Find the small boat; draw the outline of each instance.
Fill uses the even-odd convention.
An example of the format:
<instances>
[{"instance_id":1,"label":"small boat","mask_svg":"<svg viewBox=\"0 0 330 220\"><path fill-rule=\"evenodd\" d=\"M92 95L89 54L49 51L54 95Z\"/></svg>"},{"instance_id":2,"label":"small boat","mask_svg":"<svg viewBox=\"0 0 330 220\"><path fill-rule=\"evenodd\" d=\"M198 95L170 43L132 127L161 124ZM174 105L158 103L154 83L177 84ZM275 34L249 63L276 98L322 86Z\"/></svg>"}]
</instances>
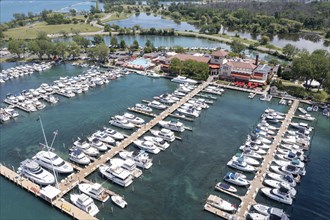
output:
<instances>
[{"instance_id":1,"label":"small boat","mask_svg":"<svg viewBox=\"0 0 330 220\"><path fill-rule=\"evenodd\" d=\"M104 127L104 132L106 133L111 137L116 140L123 140L125 138L124 135L119 132L116 131L110 128Z\"/></svg>"},{"instance_id":2,"label":"small boat","mask_svg":"<svg viewBox=\"0 0 330 220\"><path fill-rule=\"evenodd\" d=\"M138 124L139 125L144 123L145 121L141 118L129 113L124 113L124 114L123 116L130 122L134 124Z\"/></svg>"},{"instance_id":3,"label":"small boat","mask_svg":"<svg viewBox=\"0 0 330 220\"><path fill-rule=\"evenodd\" d=\"M117 205L122 208L125 208L127 205L127 203L124 199L124 198L118 195L113 195L112 197L111 195L111 200Z\"/></svg>"},{"instance_id":4,"label":"small boat","mask_svg":"<svg viewBox=\"0 0 330 220\"><path fill-rule=\"evenodd\" d=\"M182 122L176 121L177 122L173 121L160 121L159 124L161 127L171 130L179 132L183 132L185 130L184 125Z\"/></svg>"},{"instance_id":5,"label":"small boat","mask_svg":"<svg viewBox=\"0 0 330 220\"><path fill-rule=\"evenodd\" d=\"M238 160L241 156L242 158L247 164L255 166L259 166L260 164L260 162L255 159L252 158L247 156L247 155L240 153L238 153L232 157L232 160Z\"/></svg>"},{"instance_id":6,"label":"small boat","mask_svg":"<svg viewBox=\"0 0 330 220\"><path fill-rule=\"evenodd\" d=\"M93 200L93 199L86 195L87 194L81 193L83 194L70 194L70 198L71 202L79 208L92 216L95 216L99 211L99 210L95 204Z\"/></svg>"},{"instance_id":7,"label":"small boat","mask_svg":"<svg viewBox=\"0 0 330 220\"><path fill-rule=\"evenodd\" d=\"M224 200L219 197L214 195L210 195L207 200L206 203L216 208L226 211L232 212L236 210L235 206L232 204Z\"/></svg>"},{"instance_id":8,"label":"small boat","mask_svg":"<svg viewBox=\"0 0 330 220\"><path fill-rule=\"evenodd\" d=\"M301 113L306 114L307 112L304 108L300 107L298 109Z\"/></svg>"},{"instance_id":9,"label":"small boat","mask_svg":"<svg viewBox=\"0 0 330 220\"><path fill-rule=\"evenodd\" d=\"M137 110L143 111L146 112L152 112L152 108L149 107L143 104L137 103L139 104L136 104L134 108Z\"/></svg>"},{"instance_id":10,"label":"small boat","mask_svg":"<svg viewBox=\"0 0 330 220\"><path fill-rule=\"evenodd\" d=\"M273 165L269 167L276 173L284 175L294 175L292 176L300 175L304 175L306 174L306 170L302 168L297 167L292 165L280 166Z\"/></svg>"},{"instance_id":11,"label":"small boat","mask_svg":"<svg viewBox=\"0 0 330 220\"><path fill-rule=\"evenodd\" d=\"M296 187L297 184L293 176L291 175L283 175L271 172L267 172L268 177L278 181L285 182L291 186L292 187Z\"/></svg>"},{"instance_id":12,"label":"small boat","mask_svg":"<svg viewBox=\"0 0 330 220\"><path fill-rule=\"evenodd\" d=\"M152 101L148 103L148 106L153 108L162 110L167 108L167 106L159 102L154 100L155 101Z\"/></svg>"},{"instance_id":13,"label":"small boat","mask_svg":"<svg viewBox=\"0 0 330 220\"><path fill-rule=\"evenodd\" d=\"M315 119L315 117L314 117L309 114L306 114L302 115L298 115L299 118L302 119L309 121L314 121Z\"/></svg>"},{"instance_id":14,"label":"small boat","mask_svg":"<svg viewBox=\"0 0 330 220\"><path fill-rule=\"evenodd\" d=\"M254 213L248 212L248 215L249 219L254 220L268 220L269 218L268 216L258 213Z\"/></svg>"},{"instance_id":15,"label":"small boat","mask_svg":"<svg viewBox=\"0 0 330 220\"><path fill-rule=\"evenodd\" d=\"M309 112L311 112L313 109L313 107L311 106L309 106L305 109Z\"/></svg>"},{"instance_id":16,"label":"small boat","mask_svg":"<svg viewBox=\"0 0 330 220\"><path fill-rule=\"evenodd\" d=\"M152 130L152 128L150 131L154 136L163 138L166 141L172 142L176 139L175 138L174 132L168 129L164 128L163 127L160 131L156 130Z\"/></svg>"},{"instance_id":17,"label":"small boat","mask_svg":"<svg viewBox=\"0 0 330 220\"><path fill-rule=\"evenodd\" d=\"M285 204L292 205L293 200L291 196L290 197L289 189L282 187L278 189L274 189L266 187L264 187L260 189L266 196L274 200Z\"/></svg>"},{"instance_id":18,"label":"small boat","mask_svg":"<svg viewBox=\"0 0 330 220\"><path fill-rule=\"evenodd\" d=\"M330 117L330 109L329 108L325 108L322 112L323 115L327 117Z\"/></svg>"},{"instance_id":19,"label":"small boat","mask_svg":"<svg viewBox=\"0 0 330 220\"><path fill-rule=\"evenodd\" d=\"M230 172L229 172L225 175L224 180L235 185L240 186L246 186L250 184L250 182L244 178L247 178L244 176L239 175L241 174Z\"/></svg>"},{"instance_id":20,"label":"small boat","mask_svg":"<svg viewBox=\"0 0 330 220\"><path fill-rule=\"evenodd\" d=\"M289 218L284 212L282 209L274 208L276 207L271 207L257 203L258 204L254 204L253 207L257 212L261 213L261 214L266 216L265 220L275 219L284 220L289 220Z\"/></svg>"},{"instance_id":21,"label":"small boat","mask_svg":"<svg viewBox=\"0 0 330 220\"><path fill-rule=\"evenodd\" d=\"M150 141L152 142L158 147L162 150L164 150L168 148L170 146L168 142L166 142L163 138L151 136L144 136L144 140L146 141Z\"/></svg>"},{"instance_id":22,"label":"small boat","mask_svg":"<svg viewBox=\"0 0 330 220\"><path fill-rule=\"evenodd\" d=\"M221 191L224 190L229 192L236 193L237 191L238 190L234 187L228 184L222 182L218 182L215 186L215 188Z\"/></svg>"},{"instance_id":23,"label":"small boat","mask_svg":"<svg viewBox=\"0 0 330 220\"><path fill-rule=\"evenodd\" d=\"M316 105L314 105L312 109L314 112L318 111L319 109L320 108Z\"/></svg>"},{"instance_id":24,"label":"small boat","mask_svg":"<svg viewBox=\"0 0 330 220\"><path fill-rule=\"evenodd\" d=\"M153 143L155 142L149 141L143 141L138 139L134 141L134 144L140 148L140 149L154 154L158 154L160 151L160 149Z\"/></svg>"},{"instance_id":25,"label":"small boat","mask_svg":"<svg viewBox=\"0 0 330 220\"><path fill-rule=\"evenodd\" d=\"M112 125L125 129L132 129L136 126L133 123L129 122L126 118L122 116L117 115L113 117L112 117L110 121L108 122Z\"/></svg>"},{"instance_id":26,"label":"small boat","mask_svg":"<svg viewBox=\"0 0 330 220\"><path fill-rule=\"evenodd\" d=\"M249 93L249 94L248 98L253 99L255 97L256 93L251 93L253 92Z\"/></svg>"},{"instance_id":27,"label":"small boat","mask_svg":"<svg viewBox=\"0 0 330 220\"><path fill-rule=\"evenodd\" d=\"M98 183L91 184L87 183L80 183L78 186L79 190L89 196L101 202L106 202L109 198L109 194L107 194L104 188Z\"/></svg>"},{"instance_id":28,"label":"small boat","mask_svg":"<svg viewBox=\"0 0 330 220\"><path fill-rule=\"evenodd\" d=\"M264 182L264 184L269 186L273 188L277 188L284 187L290 190L289 191L291 197L295 197L295 196L297 192L295 189L285 182L283 182L275 180L269 179L265 179Z\"/></svg>"},{"instance_id":29,"label":"small boat","mask_svg":"<svg viewBox=\"0 0 330 220\"><path fill-rule=\"evenodd\" d=\"M176 76L178 77L174 78L171 80L173 82L186 84L184 83L195 84L198 82L195 80L193 80L186 77L180 76Z\"/></svg>"},{"instance_id":30,"label":"small boat","mask_svg":"<svg viewBox=\"0 0 330 220\"><path fill-rule=\"evenodd\" d=\"M249 165L245 162L243 157L238 157L237 159L233 159L233 158L226 164L229 166L236 169L247 172L252 172L256 171L256 168L250 165Z\"/></svg>"},{"instance_id":31,"label":"small boat","mask_svg":"<svg viewBox=\"0 0 330 220\"><path fill-rule=\"evenodd\" d=\"M80 148L77 148L75 149L71 152L69 156L71 157L69 159L72 161L82 165L88 165L91 161L83 152Z\"/></svg>"}]
</instances>

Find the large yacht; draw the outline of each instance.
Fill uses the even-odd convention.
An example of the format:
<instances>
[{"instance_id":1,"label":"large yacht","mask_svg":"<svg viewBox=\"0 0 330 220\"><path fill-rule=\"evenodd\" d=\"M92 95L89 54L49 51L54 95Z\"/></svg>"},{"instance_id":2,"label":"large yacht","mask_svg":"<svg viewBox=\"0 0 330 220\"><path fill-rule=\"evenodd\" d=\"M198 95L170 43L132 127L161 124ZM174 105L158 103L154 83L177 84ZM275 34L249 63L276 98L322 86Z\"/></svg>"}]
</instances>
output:
<instances>
[{"instance_id":1,"label":"large yacht","mask_svg":"<svg viewBox=\"0 0 330 220\"><path fill-rule=\"evenodd\" d=\"M134 115L130 113L124 113L124 114L123 116L130 122L134 124L138 124L139 125L144 123L145 121L141 118Z\"/></svg>"},{"instance_id":2,"label":"large yacht","mask_svg":"<svg viewBox=\"0 0 330 220\"><path fill-rule=\"evenodd\" d=\"M72 151L69 156L71 157L69 159L72 161L82 165L88 165L91 161L83 152L80 148L77 148L73 150Z\"/></svg>"},{"instance_id":3,"label":"large yacht","mask_svg":"<svg viewBox=\"0 0 330 220\"><path fill-rule=\"evenodd\" d=\"M153 142L154 144L162 150L164 150L168 148L170 146L168 142L166 142L163 138L151 136L144 136L144 140Z\"/></svg>"},{"instance_id":4,"label":"large yacht","mask_svg":"<svg viewBox=\"0 0 330 220\"><path fill-rule=\"evenodd\" d=\"M124 187L125 187L129 186L132 182L132 177L130 172L120 167L112 165L112 166L105 165L101 165L99 168L101 174L108 178L110 180Z\"/></svg>"},{"instance_id":5,"label":"large yacht","mask_svg":"<svg viewBox=\"0 0 330 220\"><path fill-rule=\"evenodd\" d=\"M136 151L138 152L130 151L124 151L126 150L119 152L119 156L124 159L130 159L134 160L137 166L142 168L144 169L148 169L153 165L152 160L151 158L150 160L148 153L147 153L144 151Z\"/></svg>"},{"instance_id":6,"label":"large yacht","mask_svg":"<svg viewBox=\"0 0 330 220\"><path fill-rule=\"evenodd\" d=\"M112 125L125 129L132 129L136 126L133 123L129 122L126 118L122 116L117 115L113 117L112 117L110 121L108 122Z\"/></svg>"},{"instance_id":7,"label":"large yacht","mask_svg":"<svg viewBox=\"0 0 330 220\"><path fill-rule=\"evenodd\" d=\"M98 207L95 204L93 200L93 199L86 195L87 194L81 193L83 194L70 194L70 198L71 202L79 208L92 216L95 216L99 211Z\"/></svg>"},{"instance_id":8,"label":"large yacht","mask_svg":"<svg viewBox=\"0 0 330 220\"><path fill-rule=\"evenodd\" d=\"M232 204L224 200L219 197L214 195L210 195L207 200L206 203L216 208L226 211L232 212L236 210L235 206Z\"/></svg>"},{"instance_id":9,"label":"large yacht","mask_svg":"<svg viewBox=\"0 0 330 220\"><path fill-rule=\"evenodd\" d=\"M187 83L191 84L195 84L198 82L195 80L193 80L183 76L178 76L174 78L170 81L178 83L184 83L182 84Z\"/></svg>"},{"instance_id":10,"label":"large yacht","mask_svg":"<svg viewBox=\"0 0 330 220\"><path fill-rule=\"evenodd\" d=\"M159 122L160 126L161 126L168 129L179 132L183 132L185 130L184 125L184 124L178 121L174 122L175 121L161 121Z\"/></svg>"},{"instance_id":11,"label":"large yacht","mask_svg":"<svg viewBox=\"0 0 330 220\"><path fill-rule=\"evenodd\" d=\"M20 166L18 169L18 173L22 175L27 178L33 182L34 182L41 185L46 185L53 184L55 181L55 179L53 175L49 172L40 167L39 164L32 160L28 159L22 161Z\"/></svg>"},{"instance_id":12,"label":"large yacht","mask_svg":"<svg viewBox=\"0 0 330 220\"><path fill-rule=\"evenodd\" d=\"M138 139L134 141L134 144L140 148L140 149L154 154L158 154L160 151L160 149L153 143L155 142L147 141L143 141Z\"/></svg>"},{"instance_id":13,"label":"large yacht","mask_svg":"<svg viewBox=\"0 0 330 220\"><path fill-rule=\"evenodd\" d=\"M106 202L109 198L109 194L107 194L104 188L98 183L91 184L87 183L80 183L78 186L79 190L84 193L93 198L101 202Z\"/></svg>"},{"instance_id":14,"label":"large yacht","mask_svg":"<svg viewBox=\"0 0 330 220\"><path fill-rule=\"evenodd\" d=\"M159 131L157 130L150 130L150 131L154 136L163 138L163 139L167 141L172 142L176 139L175 138L174 132L171 131L171 130L164 128Z\"/></svg>"},{"instance_id":15,"label":"large yacht","mask_svg":"<svg viewBox=\"0 0 330 220\"><path fill-rule=\"evenodd\" d=\"M46 168L50 170L54 169L56 172L61 173L72 173L73 171L73 167L56 154L52 152L48 151L41 151L37 153L32 159L36 162L41 166Z\"/></svg>"},{"instance_id":16,"label":"large yacht","mask_svg":"<svg viewBox=\"0 0 330 220\"><path fill-rule=\"evenodd\" d=\"M141 169L137 168L135 161L129 158L125 159L119 158L114 158L110 159L110 164L115 166L119 166L126 170L128 170L134 178L137 178L141 176L142 174L142 173Z\"/></svg>"}]
</instances>

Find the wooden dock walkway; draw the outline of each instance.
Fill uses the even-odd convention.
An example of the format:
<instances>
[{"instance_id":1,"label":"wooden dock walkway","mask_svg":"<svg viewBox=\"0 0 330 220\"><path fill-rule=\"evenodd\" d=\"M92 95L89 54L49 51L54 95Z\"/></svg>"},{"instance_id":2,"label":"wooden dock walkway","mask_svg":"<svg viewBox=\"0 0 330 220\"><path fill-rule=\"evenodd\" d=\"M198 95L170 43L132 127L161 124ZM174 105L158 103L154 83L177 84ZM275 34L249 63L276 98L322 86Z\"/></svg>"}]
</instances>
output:
<instances>
[{"instance_id":1,"label":"wooden dock walkway","mask_svg":"<svg viewBox=\"0 0 330 220\"><path fill-rule=\"evenodd\" d=\"M255 198L260 188L263 187L263 181L266 174L268 170L269 166L273 159L275 151L278 146L279 145L284 134L287 130L290 123L299 104L299 100L295 100L292 105L289 111L286 115L286 117L281 126L276 136L275 137L273 142L259 169L251 183L246 194L240 197L242 202L239 206L237 212L233 215L225 215L223 211L220 210L213 207L208 207L204 209L220 217L227 219L245 219L249 210L252 205L256 203Z\"/></svg>"},{"instance_id":2,"label":"wooden dock walkway","mask_svg":"<svg viewBox=\"0 0 330 220\"><path fill-rule=\"evenodd\" d=\"M157 115L153 113L143 111L139 110L138 110L135 108L128 108L128 110L134 112L145 115L151 117L156 117Z\"/></svg>"}]
</instances>

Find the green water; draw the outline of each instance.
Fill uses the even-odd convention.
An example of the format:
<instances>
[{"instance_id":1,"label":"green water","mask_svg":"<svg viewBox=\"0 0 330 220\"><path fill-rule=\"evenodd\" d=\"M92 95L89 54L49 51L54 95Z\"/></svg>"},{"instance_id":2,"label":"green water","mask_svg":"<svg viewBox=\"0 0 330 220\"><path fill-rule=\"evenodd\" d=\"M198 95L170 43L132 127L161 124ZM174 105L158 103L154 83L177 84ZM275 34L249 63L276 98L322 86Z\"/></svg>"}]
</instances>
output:
<instances>
[{"instance_id":1,"label":"green water","mask_svg":"<svg viewBox=\"0 0 330 220\"><path fill-rule=\"evenodd\" d=\"M198 119L193 122L183 122L188 126L193 128L193 132L185 131L181 136L184 141L175 141L168 150L152 157L155 165L149 170L143 172L143 177L134 181L132 185L127 188L122 188L103 179L96 171L88 179L102 183L106 187L124 196L129 206L125 209L120 209L110 202L105 203L97 217L101 219L220 219L202 210L207 194L216 194L234 203L239 204L236 200L213 190L215 183L221 179L229 169L226 164L235 153L253 127L257 123L262 112L268 107L274 108L285 113L289 107L277 105L279 100L274 99L270 103L259 101L257 96L253 101L247 98L248 94L234 91L226 91L209 109L204 111ZM41 114L46 132L49 138L54 130L59 130L59 135L55 143L56 151L64 158L68 158L68 149L76 137L82 137L92 133L103 126L108 124L109 116L125 112L126 108L132 106L143 99L150 100L153 96L172 91L178 86L166 79L154 79L137 75L129 75L118 80L112 81L108 85L91 90L87 93L70 99L62 98L60 103L36 113L24 114L16 121L1 125L0 147L0 161L17 167L20 161L33 156L39 149L38 144L43 141L40 127L36 119ZM329 120L318 114L318 120L315 124L316 130L312 143L311 160L307 167L307 174L298 188L297 198L292 207L280 206L258 194L257 200L274 206L283 207L291 215L291 219L329 219L329 215L325 208L330 206L329 173L323 171L322 167L329 167ZM71 219L41 200L26 192L0 177L0 219ZM242 188L239 193L245 193L246 189ZM136 149L133 145L128 149ZM96 205L103 206L97 201Z\"/></svg>"}]
</instances>

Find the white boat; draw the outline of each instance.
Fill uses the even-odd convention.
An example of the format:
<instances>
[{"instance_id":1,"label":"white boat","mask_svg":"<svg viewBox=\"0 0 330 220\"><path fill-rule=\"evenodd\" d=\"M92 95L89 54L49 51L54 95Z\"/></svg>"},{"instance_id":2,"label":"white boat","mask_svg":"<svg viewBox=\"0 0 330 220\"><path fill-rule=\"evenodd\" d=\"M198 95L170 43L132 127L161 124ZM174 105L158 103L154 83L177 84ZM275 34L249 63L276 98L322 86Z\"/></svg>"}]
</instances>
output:
<instances>
[{"instance_id":1,"label":"white boat","mask_svg":"<svg viewBox=\"0 0 330 220\"><path fill-rule=\"evenodd\" d=\"M56 154L50 151L39 151L32 159L36 162L41 166L46 168L50 170L55 169L53 170L59 173L65 173L65 174L74 172L73 171L73 167Z\"/></svg>"},{"instance_id":2,"label":"white boat","mask_svg":"<svg viewBox=\"0 0 330 220\"><path fill-rule=\"evenodd\" d=\"M315 119L315 117L314 117L309 114L305 114L303 115L299 115L297 116L301 118L299 119L303 119L309 121L314 121Z\"/></svg>"},{"instance_id":3,"label":"white boat","mask_svg":"<svg viewBox=\"0 0 330 220\"><path fill-rule=\"evenodd\" d=\"M127 202L123 199L124 198L118 195L113 195L112 197L111 195L111 200L117 205L122 208L125 208L127 206Z\"/></svg>"},{"instance_id":4,"label":"white boat","mask_svg":"<svg viewBox=\"0 0 330 220\"><path fill-rule=\"evenodd\" d=\"M219 197L214 195L210 195L207 200L206 203L216 208L226 211L232 212L236 210L235 206L232 204L224 200Z\"/></svg>"},{"instance_id":5,"label":"white boat","mask_svg":"<svg viewBox=\"0 0 330 220\"><path fill-rule=\"evenodd\" d=\"M280 166L272 165L274 166L270 166L271 170L272 170L276 173L284 175L304 175L306 174L306 170L292 165Z\"/></svg>"},{"instance_id":6,"label":"white boat","mask_svg":"<svg viewBox=\"0 0 330 220\"><path fill-rule=\"evenodd\" d=\"M162 110L167 108L167 106L159 102L154 100L155 101L152 101L148 103L148 106L153 108Z\"/></svg>"},{"instance_id":7,"label":"white boat","mask_svg":"<svg viewBox=\"0 0 330 220\"><path fill-rule=\"evenodd\" d=\"M183 132L185 130L184 125L182 122L176 121L163 121L163 120L159 122L159 125L163 127L164 128L175 131L179 132Z\"/></svg>"},{"instance_id":8,"label":"white boat","mask_svg":"<svg viewBox=\"0 0 330 220\"><path fill-rule=\"evenodd\" d=\"M93 199L86 195L87 194L81 193L83 194L70 194L70 198L71 202L79 208L92 216L94 216L100 211L94 203Z\"/></svg>"},{"instance_id":9,"label":"white boat","mask_svg":"<svg viewBox=\"0 0 330 220\"><path fill-rule=\"evenodd\" d=\"M218 182L215 186L215 190L216 189L220 191L224 190L229 192L236 193L237 191L238 190L234 187L228 184L222 182Z\"/></svg>"},{"instance_id":10,"label":"white boat","mask_svg":"<svg viewBox=\"0 0 330 220\"><path fill-rule=\"evenodd\" d=\"M163 138L166 141L172 142L176 139L175 138L174 132L173 132L170 130L163 128L159 131L157 130L153 130L151 129L150 131L154 136Z\"/></svg>"},{"instance_id":11,"label":"white boat","mask_svg":"<svg viewBox=\"0 0 330 220\"><path fill-rule=\"evenodd\" d=\"M195 80L190 79L186 77L180 76L178 76L170 80L173 82L179 83L183 83L184 85L184 83L195 84L198 82Z\"/></svg>"},{"instance_id":12,"label":"white boat","mask_svg":"<svg viewBox=\"0 0 330 220\"><path fill-rule=\"evenodd\" d=\"M289 193L289 190L283 187L282 187L278 189L274 189L266 187L262 187L261 190L266 196L276 201L286 204L291 205L293 201Z\"/></svg>"},{"instance_id":13,"label":"white boat","mask_svg":"<svg viewBox=\"0 0 330 220\"><path fill-rule=\"evenodd\" d=\"M104 127L104 132L108 134L108 135L116 140L123 140L125 138L124 135L119 132L116 131L110 128L108 128Z\"/></svg>"},{"instance_id":14,"label":"white boat","mask_svg":"<svg viewBox=\"0 0 330 220\"><path fill-rule=\"evenodd\" d=\"M49 172L42 168L39 164L32 160L28 159L22 161L19 168L18 169L18 173L23 176L27 178L31 181L37 184L43 185L47 185L52 184L55 182L55 179L53 175Z\"/></svg>"},{"instance_id":15,"label":"white boat","mask_svg":"<svg viewBox=\"0 0 330 220\"><path fill-rule=\"evenodd\" d=\"M257 159L261 159L263 158L260 154L256 153L257 152L253 150L248 148L244 148L243 152L243 156L244 155L248 157Z\"/></svg>"},{"instance_id":16,"label":"white boat","mask_svg":"<svg viewBox=\"0 0 330 220\"><path fill-rule=\"evenodd\" d=\"M113 117L112 118L112 119L108 122L112 125L125 129L132 129L136 126L133 123L129 122L126 118L122 116L117 115Z\"/></svg>"},{"instance_id":17,"label":"white boat","mask_svg":"<svg viewBox=\"0 0 330 220\"><path fill-rule=\"evenodd\" d=\"M124 114L123 116L130 122L134 124L138 124L139 125L145 123L145 121L141 118L129 113L124 113Z\"/></svg>"},{"instance_id":18,"label":"white boat","mask_svg":"<svg viewBox=\"0 0 330 220\"><path fill-rule=\"evenodd\" d=\"M232 157L232 160L236 161L240 158L243 158L241 159L247 163L247 164L255 166L259 166L260 164L260 162L255 159L252 158L247 156L247 155L239 153L238 153Z\"/></svg>"},{"instance_id":19,"label":"white boat","mask_svg":"<svg viewBox=\"0 0 330 220\"><path fill-rule=\"evenodd\" d=\"M144 151L136 151L138 152L130 151L126 151L124 150L119 153L119 156L124 159L130 159L134 160L137 166L142 168L144 169L148 169L153 165L152 163L152 159L150 159L148 153L147 153Z\"/></svg>"},{"instance_id":20,"label":"white boat","mask_svg":"<svg viewBox=\"0 0 330 220\"><path fill-rule=\"evenodd\" d=\"M101 202L105 202L109 199L109 195L103 187L98 183L91 184L87 183L80 183L78 186L79 190L89 196Z\"/></svg>"},{"instance_id":21,"label":"white boat","mask_svg":"<svg viewBox=\"0 0 330 220\"><path fill-rule=\"evenodd\" d=\"M95 139L95 138L107 144L111 144L110 145L115 143L115 140L109 135L105 132L101 131L99 131L95 132L92 136L91 139Z\"/></svg>"},{"instance_id":22,"label":"white boat","mask_svg":"<svg viewBox=\"0 0 330 220\"><path fill-rule=\"evenodd\" d=\"M163 138L151 136L145 136L143 137L145 141L149 141L153 142L156 146L162 150L164 150L168 148L170 146L168 142L166 142Z\"/></svg>"},{"instance_id":23,"label":"white boat","mask_svg":"<svg viewBox=\"0 0 330 220\"><path fill-rule=\"evenodd\" d=\"M186 115L190 117L196 117L196 118L200 116L200 112L199 111L192 108L183 108L181 107L177 109L178 112L182 114Z\"/></svg>"},{"instance_id":24,"label":"white boat","mask_svg":"<svg viewBox=\"0 0 330 220\"><path fill-rule=\"evenodd\" d=\"M102 175L106 177L110 180L124 187L128 187L132 182L132 177L130 172L126 170L121 167L116 166L112 165L112 166L105 165L101 165L99 168L100 171Z\"/></svg>"},{"instance_id":25,"label":"white boat","mask_svg":"<svg viewBox=\"0 0 330 220\"><path fill-rule=\"evenodd\" d=\"M89 144L85 141L84 141L79 138L78 139L78 140L74 142L74 146L81 149L84 153L90 156L97 156L99 155L99 151L95 148L90 146L90 144Z\"/></svg>"},{"instance_id":26,"label":"white boat","mask_svg":"<svg viewBox=\"0 0 330 220\"><path fill-rule=\"evenodd\" d=\"M108 149L106 145L98 139L96 138L91 137L93 138L89 138L89 141L90 145L100 151L106 151Z\"/></svg>"},{"instance_id":27,"label":"white boat","mask_svg":"<svg viewBox=\"0 0 330 220\"><path fill-rule=\"evenodd\" d=\"M136 104L134 108L137 110L139 110L145 112L152 112L152 108L149 107L143 104L137 103L139 104Z\"/></svg>"},{"instance_id":28,"label":"white boat","mask_svg":"<svg viewBox=\"0 0 330 220\"><path fill-rule=\"evenodd\" d=\"M301 107L298 108L298 109L301 113L306 114L308 112L306 110Z\"/></svg>"},{"instance_id":29,"label":"white boat","mask_svg":"<svg viewBox=\"0 0 330 220\"><path fill-rule=\"evenodd\" d=\"M236 169L247 172L252 172L256 171L256 168L252 166L247 164L242 157L240 157L236 159L232 159L226 164L229 166Z\"/></svg>"},{"instance_id":30,"label":"white boat","mask_svg":"<svg viewBox=\"0 0 330 220\"><path fill-rule=\"evenodd\" d=\"M134 141L134 144L140 148L140 149L154 154L158 154L160 151L160 149L153 143L155 142L149 141L143 141L138 139Z\"/></svg>"},{"instance_id":31,"label":"white boat","mask_svg":"<svg viewBox=\"0 0 330 220\"><path fill-rule=\"evenodd\" d=\"M133 177L136 178L140 177L142 175L142 171L138 168L134 160L133 160L129 158L125 159L119 158L113 158L109 161L111 165L122 167L124 169L130 172Z\"/></svg>"},{"instance_id":32,"label":"white boat","mask_svg":"<svg viewBox=\"0 0 330 220\"><path fill-rule=\"evenodd\" d=\"M288 184L284 182L276 181L278 180L265 179L264 182L264 184L269 186L273 188L277 188L284 187L288 189L289 191L289 193L291 197L295 197L295 196L297 192L295 189Z\"/></svg>"},{"instance_id":33,"label":"white boat","mask_svg":"<svg viewBox=\"0 0 330 220\"><path fill-rule=\"evenodd\" d=\"M257 203L258 204L254 204L253 207L257 212L261 213L261 214L266 216L265 220L277 219L280 220L289 220L288 216L286 215L282 209L274 208L276 207L271 207Z\"/></svg>"},{"instance_id":34,"label":"white boat","mask_svg":"<svg viewBox=\"0 0 330 220\"><path fill-rule=\"evenodd\" d=\"M253 99L255 97L256 93L251 93L253 92L249 93L249 94L248 98Z\"/></svg>"},{"instance_id":35,"label":"white boat","mask_svg":"<svg viewBox=\"0 0 330 220\"><path fill-rule=\"evenodd\" d=\"M70 156L69 158L70 160L82 165L88 165L91 161L83 152L80 148L77 148L75 149L71 152L69 156Z\"/></svg>"},{"instance_id":36,"label":"white boat","mask_svg":"<svg viewBox=\"0 0 330 220\"><path fill-rule=\"evenodd\" d=\"M248 215L249 219L254 220L268 220L269 218L268 216L258 213L254 213L248 212Z\"/></svg>"},{"instance_id":37,"label":"white boat","mask_svg":"<svg viewBox=\"0 0 330 220\"><path fill-rule=\"evenodd\" d=\"M292 187L296 187L297 184L293 176L291 175L284 175L271 172L267 172L268 177L281 182L285 182L291 186Z\"/></svg>"},{"instance_id":38,"label":"white boat","mask_svg":"<svg viewBox=\"0 0 330 220\"><path fill-rule=\"evenodd\" d=\"M224 180L235 185L240 186L246 186L250 184L250 182L244 178L239 175L239 174L231 172L229 172L225 175Z\"/></svg>"}]
</instances>

